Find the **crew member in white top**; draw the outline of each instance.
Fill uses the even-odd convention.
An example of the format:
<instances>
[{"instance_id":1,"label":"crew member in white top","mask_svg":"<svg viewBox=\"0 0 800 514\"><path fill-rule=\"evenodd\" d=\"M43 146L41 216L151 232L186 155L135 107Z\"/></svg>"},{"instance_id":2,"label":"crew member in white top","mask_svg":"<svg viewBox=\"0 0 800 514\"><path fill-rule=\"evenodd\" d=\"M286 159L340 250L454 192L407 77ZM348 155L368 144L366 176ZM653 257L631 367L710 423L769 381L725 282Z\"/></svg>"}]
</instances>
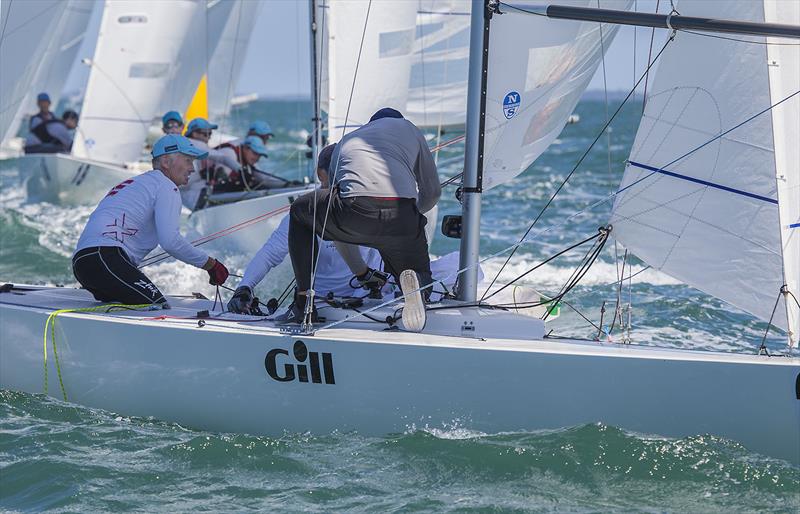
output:
<instances>
[{"instance_id":1,"label":"crew member in white top","mask_svg":"<svg viewBox=\"0 0 800 514\"><path fill-rule=\"evenodd\" d=\"M368 269L369 277L374 281L364 280L352 281L353 277L350 268L336 249L335 243L328 241L317 241L320 245L316 271L315 288L324 297L329 291L338 297L350 297L357 293L356 289L379 290L386 281L387 275L380 271L382 261L380 254L377 250L365 247L358 247L360 254L353 257L361 260L362 268ZM254 288L265 278L269 271L281 263L289 253L288 233L289 219L288 214L250 262L239 285L228 305L228 309L232 312L243 314L262 314L258 306L258 301L253 294ZM318 160L317 174L323 189L329 187L329 166L335 145L330 145L321 151ZM357 296L364 296L368 293L363 292Z\"/></svg>"},{"instance_id":2,"label":"crew member in white top","mask_svg":"<svg viewBox=\"0 0 800 514\"><path fill-rule=\"evenodd\" d=\"M195 167L197 173L190 177L188 183L180 188L181 195L184 206L191 210L197 210L205 206L207 196L217 181L217 168L221 166L230 170L239 171L241 167L234 154L210 148L208 144L213 132L218 126L203 118L195 118L189 122L186 131L186 137L190 139L193 145L206 153L206 157L196 160ZM227 176L223 172L220 177Z\"/></svg>"},{"instance_id":3,"label":"crew member in white top","mask_svg":"<svg viewBox=\"0 0 800 514\"><path fill-rule=\"evenodd\" d=\"M196 148L183 136L170 134L162 137L154 145L152 153L154 169L120 183L109 192L91 215L79 240L72 262L75 278L101 302L115 301L127 304L165 303L166 299L159 290L137 267L141 262L157 245L177 259L207 271L212 285L222 285L228 277L228 271L224 265L193 246L181 236L179 229L181 201L177 186L185 184L193 170L193 160L205 158L206 153Z\"/></svg>"}]
</instances>

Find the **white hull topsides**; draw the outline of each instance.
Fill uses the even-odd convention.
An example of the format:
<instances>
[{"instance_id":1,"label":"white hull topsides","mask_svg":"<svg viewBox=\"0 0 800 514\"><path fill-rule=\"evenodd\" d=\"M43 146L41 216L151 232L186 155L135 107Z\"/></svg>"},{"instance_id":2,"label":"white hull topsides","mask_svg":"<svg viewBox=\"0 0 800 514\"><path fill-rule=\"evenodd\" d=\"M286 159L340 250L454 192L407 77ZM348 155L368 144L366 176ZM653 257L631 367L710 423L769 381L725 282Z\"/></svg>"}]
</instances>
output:
<instances>
[{"instance_id":1,"label":"white hull topsides","mask_svg":"<svg viewBox=\"0 0 800 514\"><path fill-rule=\"evenodd\" d=\"M544 338L544 324L539 320L496 310L456 309L431 311L424 333L383 330L387 325L359 319L303 337L283 334L269 322L228 314L198 322L196 312L210 308L209 301L172 298L169 311L93 313L64 313L57 318L56 343L65 388L69 401L130 415L149 416L207 430L274 435L288 431L322 433L353 430L368 434L398 433L416 427L460 427L486 433L556 429L598 421L640 433L674 437L709 433L737 441L755 451L800 464L800 359L670 349ZM0 293L0 387L35 393L43 393L42 336L47 315L58 308L97 306L85 291L60 288ZM49 342L49 394L61 397L51 346ZM352 312L323 307L319 313L331 320ZM398 306L394 305L372 314L380 319Z\"/></svg>"}]
</instances>

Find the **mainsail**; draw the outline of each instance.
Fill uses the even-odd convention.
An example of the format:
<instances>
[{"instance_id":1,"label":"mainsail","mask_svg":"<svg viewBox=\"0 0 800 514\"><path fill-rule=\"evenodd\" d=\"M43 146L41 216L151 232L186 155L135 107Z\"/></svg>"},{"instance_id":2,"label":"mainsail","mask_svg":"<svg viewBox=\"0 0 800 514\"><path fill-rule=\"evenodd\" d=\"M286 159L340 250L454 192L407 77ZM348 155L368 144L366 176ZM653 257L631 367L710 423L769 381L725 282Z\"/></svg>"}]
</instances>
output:
<instances>
[{"instance_id":1,"label":"mainsail","mask_svg":"<svg viewBox=\"0 0 800 514\"><path fill-rule=\"evenodd\" d=\"M167 2L141 2L130 0L118 0L105 2L94 58L89 62L91 69L73 150L74 156L115 163L122 163L138 160L152 119L158 114L166 93L176 80L181 80L176 63L182 47L192 31L197 30L205 14L206 2L197 0L174 0Z\"/></svg>"},{"instance_id":2,"label":"mainsail","mask_svg":"<svg viewBox=\"0 0 800 514\"><path fill-rule=\"evenodd\" d=\"M753 37L716 38L681 31L662 56L611 217L615 237L651 266L767 321L779 299L772 323L790 331L791 340L796 341L800 308L795 302L800 298L800 95L800 49L794 40ZM680 4L681 15L800 24L800 3L772 0L716 2L684 1ZM795 297L779 294L784 283Z\"/></svg>"},{"instance_id":3,"label":"mainsail","mask_svg":"<svg viewBox=\"0 0 800 514\"><path fill-rule=\"evenodd\" d=\"M5 140L15 126L14 122L20 109L24 108L24 103L48 46L49 40L41 34L50 34L56 27L68 4L59 0L43 0L36 2L13 2L5 1L0 3L0 61L2 68L0 75L0 141Z\"/></svg>"},{"instance_id":4,"label":"mainsail","mask_svg":"<svg viewBox=\"0 0 800 514\"><path fill-rule=\"evenodd\" d=\"M617 32L618 26L595 23L554 20L525 13L506 5L500 5L503 14L494 14L490 30L484 152L483 190L487 190L510 180L525 170L558 136L601 62L604 50L608 48ZM632 0L563 0L558 4L615 9L628 9ZM539 1L514 2L514 6L524 9L540 5Z\"/></svg>"},{"instance_id":5,"label":"mainsail","mask_svg":"<svg viewBox=\"0 0 800 514\"><path fill-rule=\"evenodd\" d=\"M432 127L460 125L465 123L469 59L470 3L462 0L418 0L416 35L405 116L419 126Z\"/></svg>"},{"instance_id":6,"label":"mainsail","mask_svg":"<svg viewBox=\"0 0 800 514\"><path fill-rule=\"evenodd\" d=\"M328 131L332 140L337 141L346 133L368 122L372 114L380 108L389 106L404 112L406 105L415 31L417 3L413 1L385 0L367 2L356 0L327 0L316 4L317 36L316 49L320 65L322 109L328 113Z\"/></svg>"},{"instance_id":7,"label":"mainsail","mask_svg":"<svg viewBox=\"0 0 800 514\"><path fill-rule=\"evenodd\" d=\"M219 36L219 40L208 63L208 113L214 119L228 114L230 107L230 101L235 91L234 86L241 72L250 38L264 3L259 1L229 0L233 5Z\"/></svg>"}]
</instances>

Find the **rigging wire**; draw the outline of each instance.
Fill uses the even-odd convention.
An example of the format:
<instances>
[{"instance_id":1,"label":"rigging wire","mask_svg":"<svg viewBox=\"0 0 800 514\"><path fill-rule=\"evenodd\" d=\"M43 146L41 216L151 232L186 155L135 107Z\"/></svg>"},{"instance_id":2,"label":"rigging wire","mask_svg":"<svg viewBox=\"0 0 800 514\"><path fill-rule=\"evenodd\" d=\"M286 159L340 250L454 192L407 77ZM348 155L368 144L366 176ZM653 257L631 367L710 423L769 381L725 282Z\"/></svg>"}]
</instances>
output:
<instances>
[{"instance_id":1,"label":"rigging wire","mask_svg":"<svg viewBox=\"0 0 800 514\"><path fill-rule=\"evenodd\" d=\"M611 123L634 93L639 85L646 76L651 67L657 62L659 58L668 46L674 40L673 36L666 41L664 45L636 83L623 100L614 113L607 121L589 146L584 152L568 174L551 196L545 205L538 214L520 239L520 244L525 239L538 222L560 192L580 166ZM484 296L497 280L515 253L518 246L515 246L485 291Z\"/></svg>"},{"instance_id":2,"label":"rigging wire","mask_svg":"<svg viewBox=\"0 0 800 514\"><path fill-rule=\"evenodd\" d=\"M736 42L751 44L770 46L800 46L800 43L783 43L773 42L765 41L750 40L712 34L699 32L686 29L677 29L678 31L698 36L706 37L725 40Z\"/></svg>"},{"instance_id":3,"label":"rigging wire","mask_svg":"<svg viewBox=\"0 0 800 514\"><path fill-rule=\"evenodd\" d=\"M648 54L648 71L650 67L652 60L652 53L655 31L655 27L653 27L651 31L651 35ZM644 114L644 110L647 97L648 78L646 73L643 95L643 100L642 111ZM658 13L659 6L660 0L656 1L655 13Z\"/></svg>"}]
</instances>

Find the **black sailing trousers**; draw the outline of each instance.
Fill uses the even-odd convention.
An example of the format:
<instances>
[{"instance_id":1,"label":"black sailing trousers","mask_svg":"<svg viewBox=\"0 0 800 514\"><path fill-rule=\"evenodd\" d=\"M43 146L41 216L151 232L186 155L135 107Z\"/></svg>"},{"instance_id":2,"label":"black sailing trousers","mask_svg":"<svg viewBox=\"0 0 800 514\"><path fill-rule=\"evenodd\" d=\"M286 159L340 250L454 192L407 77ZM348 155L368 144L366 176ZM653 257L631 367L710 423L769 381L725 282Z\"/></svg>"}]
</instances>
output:
<instances>
[{"instance_id":1,"label":"black sailing trousers","mask_svg":"<svg viewBox=\"0 0 800 514\"><path fill-rule=\"evenodd\" d=\"M122 248L102 246L85 248L76 253L72 259L73 273L80 284L86 289L92 293L96 300L103 302L117 302L129 305L163 303L167 301L158 288L133 264Z\"/></svg>"},{"instance_id":2,"label":"black sailing trousers","mask_svg":"<svg viewBox=\"0 0 800 514\"><path fill-rule=\"evenodd\" d=\"M427 220L418 210L414 199L381 199L369 197L340 198L336 190L321 190L316 192L316 224L314 220L315 194L310 193L296 200L291 206L289 230L289 251L296 280L298 291L307 291L311 285L311 273L317 250L314 232L324 240L345 242L377 249L383 259L385 270L393 275L398 284L400 272L410 269L417 273L421 286L430 284L432 280L425 228ZM325 215L330 197L330 211L325 224Z\"/></svg>"}]
</instances>

